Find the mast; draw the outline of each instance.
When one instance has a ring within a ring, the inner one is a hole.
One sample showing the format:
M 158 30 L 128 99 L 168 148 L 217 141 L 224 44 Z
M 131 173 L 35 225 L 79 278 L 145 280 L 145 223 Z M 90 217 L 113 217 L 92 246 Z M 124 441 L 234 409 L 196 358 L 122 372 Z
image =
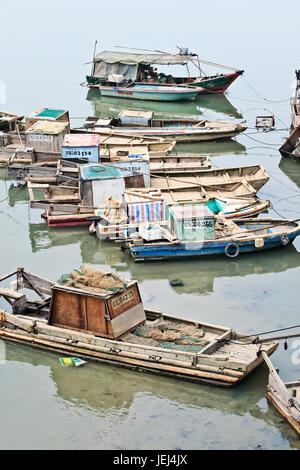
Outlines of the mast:
M 96 52 L 97 40 L 95 40 L 94 48 L 93 57 L 92 66 L 91 75 L 93 78 L 94 73 L 95 65 L 94 61 Z

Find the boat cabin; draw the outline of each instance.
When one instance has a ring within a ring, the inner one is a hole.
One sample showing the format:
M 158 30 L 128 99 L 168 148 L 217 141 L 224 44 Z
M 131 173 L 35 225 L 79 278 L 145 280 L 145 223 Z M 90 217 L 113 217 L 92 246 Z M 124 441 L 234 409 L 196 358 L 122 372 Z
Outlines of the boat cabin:
M 206 205 L 200 204 L 187 204 L 183 205 L 174 205 L 168 208 L 169 216 L 169 229 L 172 234 L 176 236 L 177 240 L 182 241 L 191 241 L 212 240 L 215 236 L 215 217 L 211 210 Z
M 103 51 L 95 55 L 92 62 L 92 68 L 91 75 L 86 76 L 88 86 L 111 86 L 126 87 L 133 83 L 146 84 L 157 84 L 166 86 L 170 86 L 178 84 L 192 85 L 198 87 L 202 87 L 217 93 L 223 93 L 234 80 L 244 72 L 235 68 L 200 60 L 198 55 L 190 52 L 185 48 L 181 48 L 178 54 L 162 53 L 134 53 L 114 51 Z M 169 66 L 172 65 L 182 65 L 186 67 L 187 72 L 187 76 L 175 77 L 167 71 L 166 73 L 158 71 L 157 66 Z M 203 63 L 207 65 L 211 65 L 232 71 L 228 74 L 206 75 L 203 71 L 201 67 Z M 196 76 L 192 77 L 188 65 L 193 65 L 196 69 Z
M 135 82 L 146 83 L 144 82 L 165 83 L 169 84 L 180 83 L 170 74 L 158 73 L 154 65 L 186 65 L 196 59 L 194 55 L 166 54 L 142 54 L 114 51 L 104 51 L 99 53 L 94 57 L 91 76 L 87 76 L 87 82 L 91 84 L 103 84 L 116 83 L 123 85 L 127 83 Z M 187 82 L 187 78 L 182 78 L 182 83 Z
M 25 128 L 26 130 L 38 121 L 49 121 L 70 122 L 69 114 L 68 110 L 61 109 L 47 108 L 42 108 L 38 110 L 33 112 L 26 117 Z
M 79 270 L 73 270 L 70 274 L 65 274 L 55 283 L 42 278 L 20 268 L 0 278 L 1 282 L 16 275 L 17 279 L 10 283 L 10 288 L 0 285 L 0 296 L 10 304 L 14 315 L 26 315 L 30 314 L 37 318 L 46 318 L 47 324 L 55 327 L 80 331 L 111 339 L 117 339 L 121 336 L 144 324 L 146 319 L 137 281 L 124 279 L 114 272 L 104 272 L 83 264 Z M 29 300 L 21 290 L 25 288 L 34 291 L 40 296 L 40 300 Z
M 96 164 L 99 160 L 99 156 L 100 136 L 96 134 L 66 134 L 61 149 L 61 155 L 63 159 L 66 159 L 79 162 L 79 163 L 96 162 Z
M 26 147 L 33 147 L 36 151 L 53 152 L 60 153 L 62 144 L 65 136 L 70 130 L 68 121 L 57 122 L 59 121 L 38 120 L 30 127 L 26 130 L 25 135 L 25 141 Z

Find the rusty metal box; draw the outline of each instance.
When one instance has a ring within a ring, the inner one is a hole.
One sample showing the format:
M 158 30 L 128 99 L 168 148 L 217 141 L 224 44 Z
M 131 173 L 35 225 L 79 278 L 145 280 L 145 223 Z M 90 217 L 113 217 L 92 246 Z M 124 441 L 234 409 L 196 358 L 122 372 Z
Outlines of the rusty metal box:
M 144 324 L 146 318 L 137 283 L 136 281 L 130 281 L 125 289 L 116 293 L 105 295 L 102 294 L 56 284 L 52 288 L 52 296 L 50 312 L 48 323 L 51 325 L 85 332 L 112 339 L 117 339 L 124 334 L 134 329 L 138 326 Z

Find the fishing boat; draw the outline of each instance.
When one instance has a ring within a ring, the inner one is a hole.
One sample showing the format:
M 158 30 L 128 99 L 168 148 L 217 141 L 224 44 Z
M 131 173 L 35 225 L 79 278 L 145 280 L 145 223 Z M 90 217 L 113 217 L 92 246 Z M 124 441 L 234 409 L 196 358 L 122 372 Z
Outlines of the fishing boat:
M 244 198 L 235 198 L 211 199 L 208 204 L 209 209 L 216 215 L 223 216 L 227 219 L 236 219 L 243 218 L 254 217 L 263 212 L 267 211 L 271 204 L 269 200 L 263 200 L 255 197 L 246 199 Z
M 210 157 L 202 155 L 192 154 L 180 154 L 170 155 L 165 156 L 150 156 L 150 170 L 151 174 L 162 175 L 169 175 L 177 171 L 187 171 L 205 169 L 211 169 L 211 162 Z
M 287 157 L 291 157 L 299 161 L 300 155 L 300 70 L 296 70 L 296 83 L 294 95 L 292 96 L 290 101 L 291 111 L 291 123 L 290 134 L 283 144 L 279 149 L 282 156 Z
M 116 273 L 103 273 L 93 268 L 81 266 L 80 270 L 75 270 L 55 283 L 42 278 L 20 268 L 1 277 L 2 283 L 16 275 L 16 279 L 10 283 L 10 287 L 0 287 L 0 295 L 10 304 L 11 312 L 0 310 L 0 339 L 19 343 L 69 356 L 112 364 L 124 367 L 187 380 L 227 387 L 235 386 L 263 362 L 263 357 L 257 354 L 258 348 L 252 341 L 259 338 L 237 334 L 233 329 L 178 317 L 144 308 L 136 281 L 123 279 Z M 269 356 L 275 351 L 279 343 L 272 341 L 263 347 Z M 23 292 L 23 288 L 33 290 L 41 300 L 30 300 Z M 98 278 L 97 287 L 93 287 Z
M 84 127 L 90 126 L 91 132 L 98 133 L 103 136 L 111 135 L 116 136 L 123 135 L 139 137 L 156 137 L 174 139 L 178 142 L 193 142 L 232 138 L 246 130 L 247 126 L 237 123 L 229 123 L 217 121 L 182 119 L 153 119 L 153 111 L 131 110 L 124 110 L 119 113 L 119 118 L 98 119 L 97 117 L 88 117 Z
M 124 98 L 130 97 L 132 99 L 146 100 L 163 102 L 193 100 L 195 100 L 201 89 L 197 87 L 180 86 L 171 86 L 167 87 L 157 84 L 138 84 L 132 83 L 127 86 L 105 86 L 99 85 L 98 88 L 102 96 L 106 96 Z
M 293 96 L 292 96 L 290 101 L 291 111 L 291 125 L 292 129 L 293 129 L 297 128 L 300 124 L 300 69 L 295 71 L 296 77 L 295 91 Z
M 299 162 L 300 158 L 300 126 L 299 124 L 292 132 L 279 149 L 280 154 L 284 157 L 292 158 L 293 159 Z
M 123 135 L 113 136 L 108 135 L 102 137 L 100 141 L 100 157 L 104 158 L 108 155 L 110 150 L 114 151 L 128 151 L 131 153 L 144 153 L 146 148 L 149 157 L 163 157 L 168 155 L 173 151 L 177 141 L 170 139 L 171 140 L 165 139 L 156 138 L 124 136 Z
M 97 238 L 102 240 L 107 238 L 120 241 L 129 237 L 128 240 L 132 242 L 132 233 L 135 233 L 134 237 L 139 238 L 139 234 L 142 227 L 147 223 L 147 230 L 154 228 L 161 230 L 161 235 L 173 242 L 174 238 L 171 233 L 167 230 L 168 222 L 166 218 L 169 208 L 166 210 L 164 198 L 158 195 L 154 198 L 155 192 L 154 190 L 150 193 L 139 194 L 129 191 L 130 195 L 126 194 L 127 208 L 127 215 L 123 213 L 122 219 L 116 215 L 116 208 L 112 214 L 107 211 L 106 217 L 103 217 L 103 210 L 96 209 L 93 217 L 87 216 L 87 220 L 93 221 L 89 229 L 90 233 L 96 233 Z M 254 198 L 215 198 L 209 199 L 205 205 L 215 215 L 222 216 L 226 219 L 230 219 L 235 220 L 240 218 L 255 217 L 262 212 L 266 212 L 270 205 L 270 201 Z M 53 224 L 62 225 L 62 217 L 52 216 L 47 215 L 48 225 Z
M 227 89 L 237 78 L 243 74 L 243 71 L 232 67 L 228 67 L 223 65 L 201 60 L 197 54 L 191 53 L 186 49 L 182 48 L 178 54 L 173 54 L 161 52 L 148 54 L 122 52 L 116 51 L 103 51 L 94 55 L 92 63 L 92 70 L 91 74 L 86 76 L 87 86 L 92 87 L 98 87 L 102 91 L 102 87 L 113 84 L 131 82 L 139 84 L 156 84 L 168 86 L 169 85 L 185 85 L 201 87 L 201 93 L 224 93 Z M 156 69 L 153 69 L 152 65 L 182 65 L 187 67 L 188 77 L 175 77 L 162 73 L 158 73 Z M 200 64 L 212 65 L 232 71 L 226 74 L 220 74 L 208 76 L 202 70 Z M 196 66 L 198 77 L 191 77 L 189 69 L 189 65 Z
M 156 157 L 160 158 L 168 156 L 174 149 L 176 141 L 171 139 L 167 139 L 126 136 L 102 136 L 99 148 L 99 155 L 100 159 L 110 159 L 112 155 L 118 152 L 130 154 L 146 154 L 150 157 Z M 56 164 L 62 157 L 62 152 L 37 150 L 33 147 L 27 146 L 24 141 L 11 143 L 11 135 L 3 134 L 8 138 L 2 147 L 0 144 L 0 166 L 7 166 L 13 163 L 18 164 L 27 165 L 40 163 L 41 164 Z M 88 157 L 77 158 L 83 163 L 88 161 Z M 74 130 L 71 134 L 78 133 L 82 133 Z
M 273 365 L 265 351 L 262 351 L 262 355 L 269 368 L 269 380 L 267 388 L 267 398 L 277 410 L 291 425 L 300 436 L 300 380 L 284 383 L 278 374 L 278 370 Z
M 225 218 L 215 217 L 209 209 L 204 210 L 199 208 L 183 207 L 175 207 L 172 211 L 171 229 L 168 233 L 155 231 L 156 239 L 151 242 L 142 238 L 124 242 L 121 249 L 128 249 L 134 261 L 149 261 L 187 258 L 216 255 L 225 255 L 230 258 L 235 258 L 241 253 L 251 253 L 278 247 L 285 247 L 295 239 L 300 233 L 300 226 L 298 222 L 283 220 L 277 220 L 266 218 L 229 220 Z
M 204 189 L 213 190 L 214 188 L 221 191 L 232 186 L 233 184 L 246 182 L 250 186 L 249 191 L 249 195 L 253 194 L 253 187 L 256 192 L 269 181 L 269 175 L 262 165 L 247 166 L 227 168 L 187 170 L 183 171 L 179 169 L 175 169 L 169 173 L 167 169 L 162 177 L 159 175 L 151 177 L 151 186 L 159 189 L 164 192 L 176 190 L 191 190 L 196 189 L 200 184 Z M 155 175 L 155 170 L 151 173 Z

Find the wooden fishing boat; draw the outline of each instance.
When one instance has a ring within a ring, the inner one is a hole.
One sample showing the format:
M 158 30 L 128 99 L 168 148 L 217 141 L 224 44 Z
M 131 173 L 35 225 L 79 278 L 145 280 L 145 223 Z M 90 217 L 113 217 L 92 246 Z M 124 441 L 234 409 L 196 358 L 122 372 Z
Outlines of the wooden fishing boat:
M 283 144 L 279 149 L 280 154 L 284 157 L 287 157 L 292 158 L 299 162 L 300 158 L 300 125 L 294 129 L 286 140 Z
M 245 198 L 254 197 L 257 192 L 251 184 L 247 183 L 247 181 L 233 182 L 227 184 L 223 184 L 221 189 L 217 186 L 206 186 L 205 188 L 198 183 L 186 183 L 181 177 L 180 180 L 176 182 L 179 186 L 172 185 L 168 187 L 159 188 L 168 205 L 177 204 L 184 204 L 205 202 L 209 199 L 216 198 Z M 171 181 L 172 175 L 169 178 Z M 153 176 L 152 181 L 155 180 Z
M 211 164 L 210 157 L 201 155 L 193 154 L 175 154 L 177 155 L 159 156 L 150 156 L 150 170 L 151 174 L 160 175 L 170 175 L 174 172 L 181 171 L 188 171 L 206 169 L 211 169 Z
M 174 139 L 178 142 L 192 142 L 231 138 L 245 131 L 247 126 L 237 123 L 230 123 L 215 121 L 184 119 L 153 119 L 153 111 L 129 110 L 122 110 L 117 118 L 100 119 L 89 117 L 84 126 L 91 126 L 91 132 L 96 132 L 103 136 L 111 135 L 116 136 L 122 135 L 140 137 L 156 137 Z
M 165 87 L 161 85 L 145 84 L 131 84 L 127 87 L 121 86 L 105 86 L 99 85 L 98 88 L 102 96 L 105 96 L 127 98 L 151 101 L 168 102 L 191 100 L 195 100 L 201 89 L 197 87 L 180 86 L 175 86 Z
M 170 232 L 167 240 L 163 240 L 165 232 L 162 232 L 160 240 L 150 242 L 142 239 L 124 242 L 123 249 L 128 249 L 134 261 L 150 261 L 170 259 L 176 259 L 216 255 L 225 255 L 230 258 L 235 258 L 241 253 L 255 252 L 289 245 L 300 233 L 300 224 L 293 221 L 286 221 L 263 218 L 255 219 L 244 219 L 232 220 L 216 218 L 215 227 L 211 216 L 201 217 L 197 216 L 197 210 L 192 214 L 176 215 L 180 226 L 176 233 Z M 204 235 L 206 228 L 208 235 Z
M 86 75 L 87 86 L 101 88 L 109 84 L 125 83 L 131 81 L 138 84 L 151 83 L 163 85 L 189 85 L 197 87 L 201 87 L 201 93 L 224 93 L 229 86 L 244 72 L 232 67 L 228 67 L 223 65 L 201 60 L 197 54 L 191 53 L 186 49 L 181 49 L 178 54 L 172 54 L 159 51 L 152 51 L 157 53 L 146 54 L 111 51 L 104 51 L 94 56 L 92 63 L 92 70 L 91 75 Z M 186 65 L 188 72 L 188 77 L 176 77 L 162 73 L 158 74 L 156 70 L 153 70 L 152 65 Z M 212 65 L 221 68 L 230 70 L 231 72 L 226 74 L 208 75 L 204 74 L 200 64 Z M 194 77 L 190 76 L 189 65 L 196 66 L 198 76 Z
M 14 289 L 0 286 L 0 295 L 11 304 L 12 314 L 0 309 L 0 339 L 7 340 L 71 356 L 117 365 L 129 368 L 192 381 L 227 387 L 236 385 L 263 362 L 263 357 L 257 354 L 257 345 L 251 343 L 248 336 L 237 334 L 233 329 L 193 320 L 175 317 L 152 310 L 144 309 L 136 281 L 124 280 L 124 286 L 113 292 L 101 291 L 91 288 L 89 290 L 57 283 L 53 283 L 21 268 L 1 277 L 1 281 L 5 281 L 16 274 L 18 279 L 11 284 Z M 34 290 L 42 300 L 30 300 L 19 290 L 23 287 Z M 264 348 L 268 355 L 272 354 L 279 344 L 271 341 L 265 344 Z M 106 273 L 107 276 L 115 273 Z
M 227 219 L 236 219 L 243 218 L 254 217 L 263 212 L 267 211 L 271 204 L 269 200 L 263 200 L 256 197 L 254 198 L 239 198 L 233 198 L 213 199 L 209 201 L 208 206 L 212 212 L 216 215 L 223 216 Z
M 297 128 L 300 124 L 300 70 L 296 70 L 295 72 L 296 76 L 296 82 L 294 95 L 292 96 L 290 101 L 291 109 L 291 125 L 292 129 L 293 129 Z
M 262 351 L 262 355 L 269 368 L 269 382 L 267 388 L 267 398 L 274 406 L 284 418 L 288 421 L 298 434 L 300 434 L 300 380 L 297 381 L 284 383 L 281 379 L 276 369 L 273 365 L 265 351 Z
M 300 70 L 296 70 L 296 83 L 294 95 L 292 96 L 290 101 L 291 111 L 291 124 L 290 135 L 279 149 L 282 156 L 287 157 L 291 157 L 299 161 L 300 155 Z
M 257 191 L 270 180 L 268 174 L 262 165 L 254 165 L 251 166 L 211 169 L 189 170 L 183 171 L 179 169 L 170 172 L 170 175 L 167 170 L 164 172 L 164 176 L 151 178 L 151 186 L 154 188 L 158 188 L 163 191 L 170 190 L 195 188 L 195 186 L 201 185 L 204 189 L 208 189 L 212 190 L 215 187 L 220 190 L 225 189 L 230 185 L 245 181 L 253 187 Z M 155 174 L 155 170 L 151 172 Z
M 102 137 L 100 143 L 100 157 L 105 158 L 109 152 L 109 150 L 116 150 L 128 151 L 132 153 L 140 153 L 140 149 L 142 148 L 141 154 L 143 153 L 146 146 L 149 157 L 163 157 L 169 155 L 173 150 L 177 142 L 173 139 L 147 138 L 148 137 L 116 136 L 107 135 Z

